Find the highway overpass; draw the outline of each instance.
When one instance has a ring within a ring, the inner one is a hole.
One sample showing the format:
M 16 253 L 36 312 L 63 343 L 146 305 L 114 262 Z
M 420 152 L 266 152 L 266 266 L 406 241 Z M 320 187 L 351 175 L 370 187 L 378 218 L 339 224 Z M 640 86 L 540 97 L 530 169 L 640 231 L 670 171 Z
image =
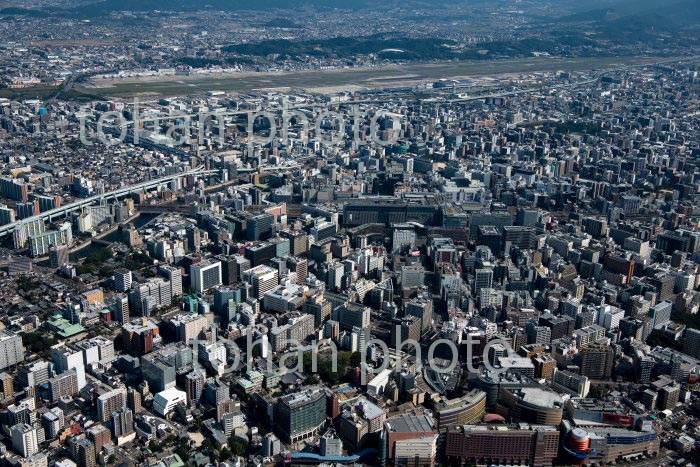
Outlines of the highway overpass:
M 29 217 L 6 225 L 0 226 L 0 237 L 10 234 L 22 224 L 38 220 L 51 221 L 56 218 L 61 217 L 90 205 L 101 202 L 104 200 L 123 197 L 135 192 L 153 189 L 164 185 L 174 180 L 191 175 L 207 175 L 221 172 L 217 170 L 204 170 L 202 165 L 201 165 L 192 170 L 139 183 L 101 194 L 78 200 L 55 209 L 49 210 L 41 213 L 35 216 Z

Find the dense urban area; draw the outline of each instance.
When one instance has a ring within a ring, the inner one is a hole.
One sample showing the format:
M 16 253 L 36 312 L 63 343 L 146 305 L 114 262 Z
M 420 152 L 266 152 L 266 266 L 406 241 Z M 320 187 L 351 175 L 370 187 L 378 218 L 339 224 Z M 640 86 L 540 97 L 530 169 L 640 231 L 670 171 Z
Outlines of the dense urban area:
M 0 0 L 0 467 L 272 467 L 317 466 L 431 467 L 570 466 L 691 467 L 700 464 L 700 6 L 692 2 L 530 0 L 365 2 L 262 0 L 254 6 L 240 0 L 116 1 L 58 0 L 18 2 Z

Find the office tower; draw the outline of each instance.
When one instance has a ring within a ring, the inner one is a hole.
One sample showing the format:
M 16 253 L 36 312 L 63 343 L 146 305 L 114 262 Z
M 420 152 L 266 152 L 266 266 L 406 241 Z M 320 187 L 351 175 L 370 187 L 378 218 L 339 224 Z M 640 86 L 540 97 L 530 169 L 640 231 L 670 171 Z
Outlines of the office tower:
M 663 387 L 658 391 L 657 410 L 661 411 L 666 410 L 674 410 L 679 401 L 681 389 L 681 386 L 674 382 Z
M 184 315 L 178 315 L 170 321 L 175 328 L 176 334 L 176 339 L 186 343 L 198 337 L 202 331 L 208 328 L 208 321 L 206 317 L 202 315 L 192 314 L 188 314 Z
M 422 265 L 405 265 L 401 267 L 400 274 L 401 288 L 404 290 L 412 289 L 420 287 L 425 284 L 425 271 Z
M 56 402 L 64 397 L 71 397 L 78 393 L 78 380 L 76 370 L 68 370 L 50 379 L 49 384 L 52 402 Z
M 221 263 L 222 267 L 222 285 L 232 285 L 238 282 L 237 277 L 237 263 L 235 259 L 231 256 L 222 255 L 218 255 L 213 258 Z
M 142 318 L 122 326 L 121 335 L 123 343 L 123 348 L 127 350 L 130 354 L 138 356 L 144 355 L 150 353 L 153 349 L 154 341 L 160 338 L 160 331 L 158 326 L 153 322 L 147 318 Z
M 79 390 L 83 388 L 86 384 L 84 361 L 83 352 L 79 349 L 74 348 L 69 346 L 64 342 L 55 345 L 51 347 L 51 354 L 54 367 L 56 373 L 59 374 L 69 370 L 75 370 L 77 377 Z
M 132 273 L 130 270 L 123 268 L 119 268 L 114 271 L 114 287 L 117 292 L 124 292 L 128 291 L 131 287 L 132 283 Z
M 663 301 L 650 308 L 648 314 L 653 320 L 653 325 L 654 329 L 659 329 L 665 324 L 671 321 L 671 315 L 673 304 L 669 301 Z
M 417 237 L 414 225 L 408 224 L 392 224 L 392 251 L 398 251 L 405 247 L 412 247 L 416 245 L 416 239 Z
M 437 450 L 438 433 L 435 428 L 433 420 L 427 415 L 423 414 L 418 415 L 409 413 L 387 418 L 384 424 L 384 429 L 380 440 L 383 456 L 390 463 L 395 466 L 411 465 L 417 467 L 434 467 Z
M 498 256 L 501 254 L 502 238 L 500 231 L 495 226 L 489 225 L 482 225 L 478 227 L 477 234 L 477 245 L 483 245 L 488 247 L 494 255 Z
M 324 392 L 318 387 L 307 387 L 296 393 L 279 398 L 277 405 L 277 426 L 284 439 L 291 443 L 295 443 L 313 436 L 322 427 L 326 420 L 326 397 Z
M 317 243 L 321 242 L 333 236 L 337 233 L 337 224 L 330 222 L 325 221 L 321 222 L 317 222 L 314 226 L 309 229 L 309 234 L 314 240 Z
M 68 439 L 73 459 L 79 467 L 97 467 L 97 453 L 94 444 L 84 437 L 73 437 Z
M 432 327 L 432 311 L 433 307 L 432 298 L 429 294 L 422 294 L 417 297 L 409 301 L 406 305 L 406 315 L 413 316 L 421 319 L 422 325 L 422 332 L 426 331 Z
M 8 330 L 0 330 L 0 370 L 13 366 L 23 361 L 25 353 L 24 350 L 21 337 L 13 332 Z
M 552 377 L 551 386 L 552 388 L 561 393 L 569 394 L 574 397 L 579 397 L 586 398 L 590 390 L 590 380 L 584 375 L 580 375 L 566 370 L 560 371 L 555 369 Z
M 69 247 L 66 245 L 60 245 L 56 246 L 52 246 L 49 250 L 49 261 L 50 267 L 55 268 L 59 268 L 69 263 L 70 259 L 69 256 Z
M 30 365 L 21 366 L 18 372 L 18 379 L 19 383 L 22 388 L 33 388 L 37 386 L 41 386 L 47 384 L 52 375 L 52 364 L 49 362 L 41 360 L 34 362 Z
M 692 329 L 688 328 L 685 332 L 683 344 L 683 352 L 692 357 L 697 359 L 700 358 L 700 330 L 696 329 Z
M 228 385 L 217 378 L 207 378 L 203 390 L 203 396 L 204 400 L 214 406 L 223 401 L 230 399 L 230 391 Z
M 353 327 L 364 328 L 368 328 L 370 325 L 371 309 L 364 305 L 352 302 L 348 302 L 338 307 L 333 310 L 333 319 L 339 323 L 341 331 L 342 330 L 352 331 Z
M 98 418 L 99 422 L 104 422 L 109 421 L 112 413 L 125 407 L 126 405 L 126 394 L 127 392 L 125 387 L 120 387 L 109 391 L 99 396 L 97 400 Z
M 187 398 L 188 402 L 198 402 L 202 395 L 206 379 L 206 374 L 203 370 L 196 368 L 186 376 L 186 390 Z
M 394 318 L 391 323 L 391 343 L 392 347 L 398 346 L 402 341 L 410 340 L 418 342 L 421 338 L 422 320 L 418 317 L 409 315 L 402 318 Z M 411 353 L 416 351 L 410 346 L 408 346 L 402 350 Z
M 278 271 L 268 266 L 259 266 L 246 270 L 243 275 L 244 280 L 252 286 L 252 298 L 259 300 L 262 300 L 267 292 L 274 289 L 278 284 Z
M 190 250 L 199 253 L 201 246 L 201 233 L 200 229 L 195 226 L 188 226 L 186 230 L 187 250 Z
M 520 208 L 517 213 L 516 220 L 516 224 L 519 226 L 525 226 L 534 227 L 538 223 L 539 219 L 539 211 L 536 210 Z
M 249 217 L 246 222 L 246 238 L 251 241 L 256 241 L 268 239 L 271 235 L 271 229 L 275 219 L 273 215 L 265 213 L 255 216 Z
M 179 373 L 184 379 L 184 373 L 179 372 L 188 370 L 193 363 L 193 350 L 182 342 L 179 343 L 166 345 L 146 355 L 141 358 L 141 363 L 143 378 L 148 384 L 152 391 L 157 392 L 172 388 L 176 385 L 176 377 Z
M 274 456 L 280 453 L 281 449 L 281 445 L 280 441 L 277 436 L 274 435 L 274 433 L 269 433 L 263 437 L 263 456 Z
M 8 398 L 13 396 L 14 394 L 13 378 L 10 374 L 3 372 L 0 375 L 0 389 L 4 398 Z
M 171 294 L 172 298 L 177 296 L 181 297 L 183 296 L 182 285 L 182 272 L 181 268 L 168 265 L 164 265 L 159 267 L 159 272 L 170 284 Z
M 507 254 L 509 253 L 511 247 L 516 247 L 522 250 L 536 249 L 537 243 L 537 238 L 536 231 L 533 227 L 515 226 L 505 226 L 503 229 L 503 243 L 505 247 L 503 252 Z
M 116 411 L 111 414 L 111 422 L 112 432 L 115 438 L 121 438 L 134 433 L 134 428 L 133 413 L 131 409 L 127 407 L 125 407 Z
M 129 388 L 127 392 L 127 407 L 132 410 L 133 413 L 137 413 L 141 412 L 142 408 L 142 397 L 140 392 L 133 388 Z
M 38 430 L 43 430 L 43 428 L 37 428 L 26 423 L 19 423 L 11 427 L 11 436 L 13 449 L 25 458 L 32 456 L 38 452 L 39 452 L 39 441 Z
M 236 266 L 235 275 L 233 279 L 234 283 L 239 282 L 243 280 L 243 273 L 251 268 L 251 264 L 250 260 L 245 257 L 245 255 L 237 254 L 232 256 Z
M 580 349 L 581 361 L 581 374 L 593 380 L 607 379 L 611 377 L 614 357 L 614 353 L 613 348 L 607 345 L 593 344 Z
M 493 284 L 493 269 L 477 269 L 475 273 L 474 292 L 478 294 L 481 288 L 491 288 Z
M 90 427 L 86 430 L 86 434 L 88 438 L 93 444 L 97 453 L 101 452 L 104 445 L 111 444 L 111 437 L 112 435 L 110 429 L 105 426 L 101 424 L 95 424 Z M 111 415 L 110 418 L 111 421 Z
M 65 421 L 63 412 L 59 407 L 55 407 L 50 410 L 42 414 L 41 421 L 42 427 L 43 427 L 46 439 L 56 439 L 64 427 Z
M 267 242 L 263 242 L 253 246 L 247 247 L 245 251 L 245 258 L 249 260 L 252 267 L 256 267 L 262 265 L 268 265 L 272 259 L 276 257 L 277 255 L 276 251 L 277 249 L 275 244 Z
M 449 428 L 446 437 L 445 452 L 450 463 L 457 465 L 467 465 L 478 462 L 482 459 L 489 459 L 493 464 L 522 465 L 529 465 L 533 467 L 552 467 L 558 454 L 560 433 L 557 427 L 551 426 L 532 426 L 525 424 L 511 426 L 495 425 L 475 425 L 453 426 Z
M 172 292 L 170 282 L 162 278 L 151 278 L 139 283 L 133 284 L 129 294 L 130 306 L 130 310 L 138 311 L 143 316 L 150 316 L 154 309 L 158 307 L 166 307 L 171 305 L 172 301 Z
M 294 231 L 286 230 L 281 232 L 281 236 L 290 239 L 290 254 L 296 256 L 306 254 L 308 251 L 308 236 L 305 232 L 301 231 Z
M 114 320 L 123 325 L 130 323 L 129 302 L 127 296 L 119 294 L 115 296 L 114 309 Z
M 288 256 L 285 258 L 286 266 L 290 271 L 290 273 L 295 273 L 297 279 L 296 284 L 303 285 L 306 280 L 308 276 L 308 261 L 304 258 Z
M 193 289 L 198 293 L 202 293 L 222 283 L 221 262 L 214 260 L 204 260 L 190 266 L 190 278 Z
M 304 302 L 303 309 L 304 312 L 314 316 L 314 326 L 317 328 L 330 318 L 332 310 L 332 304 L 329 300 L 324 298 L 322 294 L 317 294 L 310 297 Z

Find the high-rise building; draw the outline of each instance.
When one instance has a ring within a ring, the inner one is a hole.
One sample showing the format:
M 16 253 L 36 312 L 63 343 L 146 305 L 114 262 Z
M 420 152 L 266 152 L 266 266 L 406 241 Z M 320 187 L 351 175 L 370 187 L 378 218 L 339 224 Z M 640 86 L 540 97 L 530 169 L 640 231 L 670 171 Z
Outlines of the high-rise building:
M 115 438 L 121 438 L 134 433 L 134 428 L 133 413 L 131 409 L 127 407 L 125 407 L 116 411 L 111 414 L 111 422 L 112 432 Z
M 322 427 L 326 420 L 326 397 L 324 392 L 318 387 L 307 387 L 296 393 L 281 397 L 278 401 L 277 408 L 277 426 L 280 430 L 280 434 L 289 442 L 294 443 L 313 436 Z
M 249 217 L 246 222 L 246 238 L 251 241 L 255 241 L 264 240 L 271 237 L 271 228 L 274 223 L 275 217 L 270 214 L 265 213 L 255 216 Z
M 176 339 L 186 343 L 198 337 L 201 332 L 208 327 L 208 319 L 203 315 L 193 314 L 178 315 L 170 321 L 175 328 L 176 332 Z
M 159 267 L 159 272 L 170 284 L 171 294 L 172 298 L 177 296 L 181 297 L 183 296 L 182 285 L 182 270 L 178 267 L 167 265 L 163 265 Z
M 69 444 L 71 448 L 71 453 L 74 461 L 77 463 L 78 467 L 97 467 L 97 455 L 95 445 L 85 437 L 79 437 L 75 437 L 69 438 Z
M 8 330 L 0 330 L 0 370 L 13 366 L 23 361 L 25 354 L 21 337 L 13 332 Z
M 206 379 L 206 374 L 203 370 L 196 368 L 186 376 L 186 390 L 187 398 L 188 402 L 198 402 L 202 395 Z
M 218 285 L 222 284 L 221 262 L 214 260 L 205 260 L 190 266 L 190 275 L 192 286 L 197 293 L 202 293 Z
M 132 283 L 132 272 L 125 268 L 119 268 L 114 271 L 114 287 L 117 292 L 124 292 L 128 291 L 131 287 Z
M 278 284 L 278 271 L 268 266 L 263 265 L 249 269 L 243 273 L 243 279 L 252 286 L 252 298 L 259 300 L 262 300 L 267 292 L 274 289 Z
M 162 278 L 151 278 L 133 285 L 129 295 L 130 303 L 130 310 L 139 311 L 142 316 L 150 316 L 154 309 L 158 307 L 166 307 L 171 305 L 172 301 L 172 292 L 170 282 Z
M 289 256 L 285 257 L 286 266 L 290 271 L 290 273 L 295 273 L 297 279 L 296 284 L 303 285 L 306 280 L 308 276 L 308 261 L 304 258 Z
M 0 375 L 0 391 L 5 399 L 13 396 L 14 394 L 13 378 L 10 374 L 3 372 Z
M 98 418 L 99 422 L 107 422 L 111 417 L 112 413 L 125 407 L 126 405 L 126 396 L 127 392 L 125 387 L 120 387 L 109 391 L 99 396 L 97 400 Z
M 55 370 L 57 374 L 61 374 L 66 371 L 74 369 L 77 375 L 78 386 L 78 390 L 82 389 L 87 384 L 86 381 L 83 352 L 79 349 L 69 346 L 64 342 L 51 346 L 51 355 Z
M 20 423 L 11 427 L 11 436 L 13 449 L 25 458 L 32 456 L 38 452 L 39 452 L 39 443 L 40 445 L 38 430 L 43 430 L 43 428 L 38 428 L 26 423 Z M 44 437 L 42 432 L 42 438 Z
M 53 246 L 49 249 L 49 263 L 50 267 L 55 268 L 59 268 L 69 263 L 70 260 L 69 255 L 69 247 L 66 245 L 59 245 Z
M 129 388 L 127 391 L 127 407 L 132 410 L 133 413 L 140 413 L 142 409 L 142 398 L 141 393 L 137 390 L 133 388 Z
M 425 283 L 425 271 L 422 265 L 405 265 L 401 267 L 400 276 L 401 288 L 405 290 L 417 288 L 423 286 Z
M 614 353 L 613 348 L 607 345 L 593 344 L 580 349 L 581 361 L 581 374 L 593 380 L 607 379 L 611 377 L 614 357 Z
M 21 388 L 33 388 L 47 384 L 52 375 L 53 370 L 52 367 L 52 363 L 48 362 L 49 361 L 38 360 L 29 365 L 21 366 L 18 372 L 18 378 Z
M 123 343 L 123 348 L 132 354 L 138 356 L 150 353 L 153 349 L 154 342 L 160 338 L 160 331 L 158 326 L 148 318 L 140 318 L 131 323 L 126 324 L 122 326 L 121 336 Z
M 475 273 L 474 292 L 478 294 L 481 288 L 491 288 L 493 284 L 493 270 L 484 268 L 482 269 L 476 269 Z
M 433 308 L 432 297 L 428 294 L 420 294 L 419 296 L 409 301 L 406 305 L 406 315 L 413 316 L 421 319 L 422 325 L 422 332 L 426 331 L 432 327 L 432 312 Z
M 696 329 L 686 329 L 684 337 L 683 346 L 683 352 L 692 357 L 697 359 L 700 358 L 700 330 Z
M 42 414 L 41 421 L 42 426 L 44 429 L 46 439 L 54 439 L 58 437 L 65 424 L 65 420 L 63 411 L 59 407 L 55 407 Z
M 317 329 L 319 327 L 330 318 L 332 310 L 332 304 L 329 300 L 324 298 L 322 294 L 317 294 L 310 297 L 303 303 L 303 312 L 314 316 L 314 325 Z
M 671 383 L 659 389 L 658 393 L 657 408 L 659 411 L 668 410 L 674 410 L 679 401 L 681 389 L 680 385 L 676 383 Z
M 121 294 L 115 295 L 114 310 L 114 320 L 123 325 L 130 323 L 129 303 L 128 296 Z
M 353 327 L 364 328 L 368 328 L 370 325 L 371 309 L 364 305 L 352 302 L 348 302 L 338 307 L 333 310 L 333 319 L 339 323 L 341 330 L 351 331 Z
M 104 445 L 111 444 L 111 439 L 112 435 L 110 429 L 105 426 L 101 424 L 95 424 L 90 426 L 86 431 L 87 438 L 92 442 L 95 447 L 95 452 L 100 453 Z
M 50 379 L 49 384 L 52 402 L 56 402 L 64 397 L 70 397 L 78 393 L 78 380 L 76 370 L 68 370 Z

